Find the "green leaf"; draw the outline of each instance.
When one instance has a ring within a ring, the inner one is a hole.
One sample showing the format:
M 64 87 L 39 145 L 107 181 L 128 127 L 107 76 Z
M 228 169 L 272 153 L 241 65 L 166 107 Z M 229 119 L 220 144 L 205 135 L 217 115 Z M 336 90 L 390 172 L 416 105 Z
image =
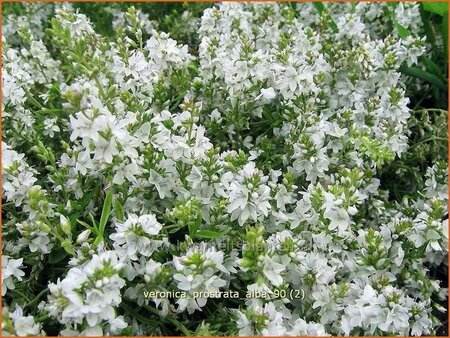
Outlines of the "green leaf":
M 117 219 L 122 222 L 124 221 L 125 217 L 122 205 L 118 199 L 116 198 L 114 202 L 114 207 L 116 214 Z
M 86 229 L 91 230 L 94 234 L 99 235 L 99 232 L 97 228 L 91 226 L 85 222 L 83 221 L 77 220 L 77 222 L 84 226 Z
M 432 13 L 437 14 L 441 16 L 446 16 L 446 14 L 448 11 L 448 2 L 423 2 L 423 6 L 424 10 L 425 10 Z
M 208 230 L 200 230 L 195 233 L 195 235 L 196 237 L 210 239 L 215 239 L 220 237 L 224 235 L 227 232 L 219 232 Z
M 432 14 L 426 11 L 425 11 L 422 6 L 420 11 L 423 25 L 426 35 L 427 40 L 431 45 L 431 46 L 434 51 L 436 47 L 435 40 L 436 40 L 435 35 L 435 30 L 432 28 L 431 23 L 430 16 L 432 16 Z
M 199 224 L 195 221 L 190 221 L 192 222 L 188 222 L 188 229 L 189 233 L 191 236 L 196 234 L 199 227 Z
M 410 31 L 406 28 L 397 22 L 395 22 L 395 26 L 400 37 L 401 38 L 405 38 L 409 36 L 410 35 Z
M 105 200 L 104 201 L 103 208 L 100 220 L 99 226 L 99 230 L 102 235 L 104 234 L 105 227 L 111 213 L 112 200 L 113 196 L 112 192 L 110 189 L 106 194 Z
M 443 82 L 440 78 L 433 74 L 416 67 L 401 67 L 401 72 L 406 75 L 414 77 L 419 78 L 428 82 L 443 90 L 447 90 L 447 84 Z
M 323 3 L 321 2 L 313 2 L 313 6 L 315 7 L 319 14 L 323 14 L 322 13 L 325 9 L 325 7 Z
M 179 228 L 175 228 L 168 231 L 169 234 L 173 234 L 179 231 L 181 229 Z
M 95 220 L 93 215 L 91 214 L 93 213 L 89 213 L 88 216 L 90 219 L 92 223 L 94 228 L 97 229 L 98 232 L 97 224 Z

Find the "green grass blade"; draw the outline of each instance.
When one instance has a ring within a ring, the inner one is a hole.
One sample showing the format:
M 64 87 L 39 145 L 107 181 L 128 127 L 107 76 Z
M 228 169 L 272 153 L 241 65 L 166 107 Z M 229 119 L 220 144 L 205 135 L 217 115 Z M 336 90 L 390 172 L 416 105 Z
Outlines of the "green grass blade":
M 112 197 L 113 197 L 112 192 L 111 190 L 107 192 L 104 202 L 103 207 L 103 208 L 99 225 L 99 230 L 102 235 L 104 234 L 105 227 L 111 213 Z

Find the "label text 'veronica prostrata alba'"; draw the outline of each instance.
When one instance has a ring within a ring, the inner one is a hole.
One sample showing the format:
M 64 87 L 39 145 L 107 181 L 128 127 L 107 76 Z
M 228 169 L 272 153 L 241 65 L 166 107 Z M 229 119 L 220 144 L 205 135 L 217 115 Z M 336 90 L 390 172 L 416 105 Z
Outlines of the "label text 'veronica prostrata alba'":
M 208 292 L 206 291 L 202 291 L 189 293 L 184 291 L 144 291 L 143 294 L 146 299 L 162 299 L 171 298 L 178 299 L 182 298 L 189 299 L 212 298 L 226 298 L 243 299 L 241 298 L 253 299 L 257 298 L 262 299 L 281 299 L 285 298 L 294 299 L 304 299 L 304 290 L 298 289 L 292 290 L 279 289 L 271 291 L 263 291 L 255 290 L 243 292 L 232 290 Z

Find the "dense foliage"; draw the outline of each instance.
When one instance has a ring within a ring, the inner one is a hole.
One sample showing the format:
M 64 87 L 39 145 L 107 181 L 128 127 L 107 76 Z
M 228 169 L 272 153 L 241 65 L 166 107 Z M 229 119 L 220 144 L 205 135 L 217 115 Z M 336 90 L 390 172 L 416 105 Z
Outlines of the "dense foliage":
M 420 4 L 410 3 L 239 3 L 165 4 L 83 3 L 77 4 L 3 3 L 2 54 L 2 257 L 3 335 L 446 335 L 448 249 L 447 78 L 447 3 Z

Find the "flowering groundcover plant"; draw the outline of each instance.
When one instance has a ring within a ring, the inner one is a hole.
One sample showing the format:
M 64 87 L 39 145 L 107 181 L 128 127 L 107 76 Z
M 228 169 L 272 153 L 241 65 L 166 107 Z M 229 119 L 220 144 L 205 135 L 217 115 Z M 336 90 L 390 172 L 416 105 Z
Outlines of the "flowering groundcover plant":
M 446 31 L 443 7 L 404 3 L 250 3 L 171 5 L 155 17 L 156 5 L 92 4 L 5 4 L 3 8 L 2 65 L 2 331 L 4 335 L 310 335 L 446 335 L 448 238 L 446 214 L 448 200 L 447 129 L 445 62 L 446 36 L 436 33 L 436 26 Z

